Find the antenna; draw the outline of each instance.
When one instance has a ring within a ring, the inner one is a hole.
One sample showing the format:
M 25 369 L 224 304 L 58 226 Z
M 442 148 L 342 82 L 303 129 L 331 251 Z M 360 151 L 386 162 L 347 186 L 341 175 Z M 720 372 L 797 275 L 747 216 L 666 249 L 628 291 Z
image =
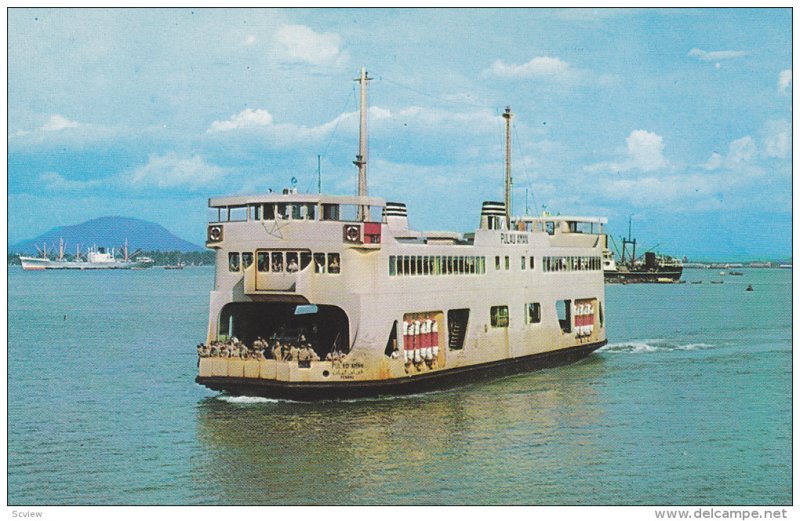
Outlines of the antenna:
M 511 171 L 511 152 L 510 129 L 510 122 L 513 115 L 511 111 L 511 107 L 507 106 L 502 116 L 506 121 L 505 137 L 506 143 L 505 172 L 505 197 L 506 229 L 510 229 L 511 225 L 512 208 L 511 191 L 512 184 Z
M 359 153 L 354 162 L 358 167 L 359 172 L 358 183 L 358 197 L 365 197 L 368 195 L 367 182 L 367 88 L 368 82 L 373 78 L 368 78 L 366 69 L 362 66 L 360 76 L 355 81 L 359 81 L 360 87 L 360 117 L 359 140 Z M 365 221 L 369 213 L 367 207 L 363 206 L 359 206 L 358 215 L 358 220 Z
M 321 194 L 321 157 L 318 153 L 317 158 L 317 164 L 318 162 L 317 168 L 318 194 Z

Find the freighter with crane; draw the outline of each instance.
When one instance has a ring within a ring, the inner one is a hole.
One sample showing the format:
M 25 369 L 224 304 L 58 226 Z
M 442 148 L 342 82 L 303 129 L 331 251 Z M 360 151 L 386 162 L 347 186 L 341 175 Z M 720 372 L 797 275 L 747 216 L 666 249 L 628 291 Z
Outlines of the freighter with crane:
M 136 256 L 137 251 L 129 255 L 127 239 L 120 250 L 120 258 L 114 248 L 99 247 L 93 246 L 87 248 L 86 252 L 82 252 L 80 246 L 76 246 L 76 251 L 71 260 L 67 259 L 65 252 L 65 241 L 60 238 L 56 259 L 51 259 L 47 249 L 47 243 L 44 243 L 42 248 L 36 247 L 40 257 L 29 257 L 20 255 L 19 258 L 23 269 L 31 271 L 52 269 L 65 270 L 130 269 L 147 267 L 154 262 L 149 257 Z
M 683 270 L 683 264 L 679 259 L 654 252 L 652 248 L 639 257 L 635 254 L 637 242 L 631 233 L 631 220 L 629 216 L 629 223 L 628 238 L 621 237 L 622 247 L 620 255 L 620 261 L 616 262 L 613 252 L 606 246 L 603 255 L 603 265 L 605 281 L 609 283 L 674 283 L 680 280 Z
M 209 198 L 213 218 L 208 222 L 206 246 L 215 251 L 215 281 L 210 296 L 206 341 L 198 346 L 198 383 L 231 394 L 306 400 L 422 392 L 490 377 L 573 363 L 606 344 L 603 260 L 605 217 L 515 216 L 511 208 L 510 107 L 505 110 L 506 153 L 504 201 L 484 201 L 477 229 L 469 233 L 414 230 L 405 204 L 367 195 L 367 72 L 362 68 L 360 78 L 360 120 L 357 195 L 298 194 L 293 188 L 277 193 Z

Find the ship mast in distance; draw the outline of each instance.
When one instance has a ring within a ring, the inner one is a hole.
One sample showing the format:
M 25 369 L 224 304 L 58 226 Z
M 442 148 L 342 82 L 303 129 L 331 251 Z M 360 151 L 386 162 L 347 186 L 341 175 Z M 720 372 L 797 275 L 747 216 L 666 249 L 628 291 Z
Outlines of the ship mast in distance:
M 505 196 L 504 200 L 506 217 L 506 230 L 511 228 L 512 205 L 511 196 L 512 185 L 511 168 L 511 151 L 510 128 L 510 121 L 513 115 L 511 111 L 511 107 L 507 106 L 504 113 L 502 115 L 506 122 L 505 135 L 506 155 L 505 160 Z
M 358 180 L 358 196 L 365 197 L 368 195 L 367 182 L 367 82 L 371 80 L 367 75 L 366 69 L 362 66 L 360 77 L 354 80 L 359 82 L 360 86 L 360 117 L 359 140 L 359 153 L 356 157 L 354 164 L 358 166 L 359 173 Z M 364 206 L 359 206 L 358 211 L 358 220 L 362 221 L 366 221 L 369 215 L 368 207 Z

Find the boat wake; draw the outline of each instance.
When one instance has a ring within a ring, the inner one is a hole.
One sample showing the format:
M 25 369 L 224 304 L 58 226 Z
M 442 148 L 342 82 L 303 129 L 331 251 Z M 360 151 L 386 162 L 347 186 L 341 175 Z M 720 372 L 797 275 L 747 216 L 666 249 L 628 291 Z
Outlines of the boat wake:
M 683 344 L 668 340 L 662 339 L 650 339 L 646 340 L 632 340 L 627 342 L 611 343 L 597 350 L 597 352 L 630 354 L 631 353 L 653 353 L 658 352 L 689 351 L 713 349 L 717 346 L 705 343 L 691 343 Z
M 274 399 L 262 397 L 240 396 L 219 395 L 215 398 L 228 403 L 237 404 L 252 404 L 273 403 L 277 403 L 288 400 L 285 400 Z

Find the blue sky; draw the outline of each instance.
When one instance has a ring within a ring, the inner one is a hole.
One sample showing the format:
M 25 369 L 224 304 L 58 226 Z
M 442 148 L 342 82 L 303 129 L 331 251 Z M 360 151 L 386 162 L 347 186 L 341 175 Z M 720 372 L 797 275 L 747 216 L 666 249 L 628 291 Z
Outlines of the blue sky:
M 503 108 L 509 104 L 515 114 L 512 145 L 515 213 L 523 213 L 526 197 L 531 212 L 607 216 L 612 236 L 626 234 L 629 215 L 640 245 L 691 258 L 762 258 L 791 256 L 791 10 L 783 9 L 574 10 L 358 9 L 221 10 L 188 8 L 165 10 L 9 9 L 8 14 L 8 217 L 10 244 L 58 227 L 107 214 L 151 219 L 195 244 L 204 241 L 207 197 L 278 190 L 297 178 L 300 191 L 316 191 L 317 154 L 322 156 L 322 187 L 327 194 L 356 192 L 357 113 L 355 77 L 363 64 L 370 73 L 369 194 L 408 203 L 411 224 L 417 229 L 470 231 L 478 224 L 481 201 L 503 198 Z

